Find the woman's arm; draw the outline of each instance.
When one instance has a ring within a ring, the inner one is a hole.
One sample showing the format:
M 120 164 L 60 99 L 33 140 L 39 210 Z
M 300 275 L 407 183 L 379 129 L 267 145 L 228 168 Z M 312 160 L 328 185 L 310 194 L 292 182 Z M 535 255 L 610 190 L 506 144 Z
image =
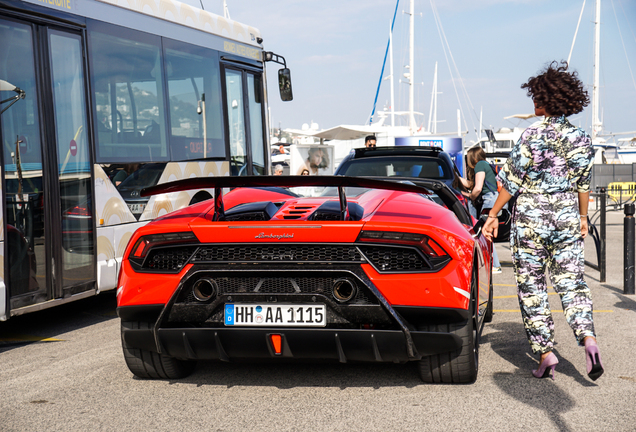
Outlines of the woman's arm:
M 470 195 L 467 196 L 472 200 L 476 199 L 481 193 L 485 180 L 485 176 L 486 176 L 485 172 L 476 172 L 475 175 L 475 183 Z
M 588 233 L 588 215 L 589 195 L 589 191 L 587 192 L 578 192 L 579 210 L 581 226 L 581 231 L 582 239 L 586 237 Z
M 513 197 L 506 189 L 502 188 L 497 199 L 494 204 L 492 209 L 489 211 L 488 218 L 482 229 L 482 231 L 487 239 L 491 240 L 498 235 L 498 227 L 499 223 L 497 215 L 508 201 Z

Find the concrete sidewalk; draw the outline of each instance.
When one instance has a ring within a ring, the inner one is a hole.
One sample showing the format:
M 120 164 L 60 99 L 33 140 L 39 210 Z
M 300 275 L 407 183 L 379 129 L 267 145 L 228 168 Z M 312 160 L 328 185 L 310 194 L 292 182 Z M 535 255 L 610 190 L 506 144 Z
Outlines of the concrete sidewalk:
M 582 347 L 577 346 L 574 336 L 565 319 L 559 297 L 549 284 L 550 302 L 555 321 L 555 352 L 560 361 L 556 369 L 556 380 L 513 379 L 515 375 L 525 378 L 530 377 L 530 370 L 537 367 L 537 363 L 525 336 L 518 304 L 514 275 L 510 260 L 510 249 L 508 244 L 496 244 L 503 271 L 501 275 L 494 275 L 495 319 L 484 330 L 481 353 L 486 352 L 485 347 L 489 343 L 493 354 L 500 356 L 510 364 L 509 371 L 492 371 L 492 377 L 502 390 L 519 401 L 544 412 L 538 417 L 553 423 L 544 427 L 530 421 L 526 423 L 547 430 L 579 430 L 585 424 L 585 430 L 636 430 L 636 300 L 636 296 L 623 295 L 623 211 L 610 211 L 607 215 L 607 282 L 599 282 L 599 272 L 586 266 L 586 280 L 591 289 L 594 305 L 594 319 L 600 349 L 606 373 L 594 383 L 587 377 L 584 352 Z M 588 237 L 585 246 L 586 260 L 596 263 L 596 253 L 594 242 Z M 491 365 L 503 364 L 495 358 L 491 363 L 482 357 L 480 361 L 480 375 Z

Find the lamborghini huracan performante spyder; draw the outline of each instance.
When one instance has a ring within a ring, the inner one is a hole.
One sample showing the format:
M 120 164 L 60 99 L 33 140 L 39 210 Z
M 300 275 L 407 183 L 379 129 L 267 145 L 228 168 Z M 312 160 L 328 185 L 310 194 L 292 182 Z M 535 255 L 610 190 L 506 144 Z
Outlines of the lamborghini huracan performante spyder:
M 186 179 L 143 189 L 142 195 L 206 188 L 215 189 L 215 198 L 166 215 L 137 230 L 126 248 L 119 277 L 117 296 L 123 350 L 127 366 L 137 377 L 175 379 L 192 373 L 196 360 L 312 360 L 391 362 L 418 361 L 421 377 L 425 382 L 470 383 L 477 378 L 479 338 L 485 322 L 492 320 L 491 245 L 481 234 L 482 221 L 472 219 L 450 189 L 440 180 L 398 182 L 343 176 L 259 176 Z

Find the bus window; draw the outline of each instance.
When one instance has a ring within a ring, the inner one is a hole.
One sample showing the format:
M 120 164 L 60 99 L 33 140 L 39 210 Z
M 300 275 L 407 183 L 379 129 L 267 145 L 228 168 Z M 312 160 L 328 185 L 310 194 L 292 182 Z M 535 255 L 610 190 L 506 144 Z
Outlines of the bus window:
M 58 162 L 59 195 L 61 204 L 62 240 L 63 247 L 62 258 L 62 281 L 64 290 L 83 283 L 89 283 L 94 280 L 95 262 L 94 264 L 92 199 L 90 152 L 87 137 L 86 97 L 85 93 L 82 42 L 79 36 L 51 30 L 49 37 L 54 108 Z
M 157 37 L 117 27 L 96 23 L 90 33 L 91 67 L 96 116 L 96 156 L 98 162 L 138 162 L 165 161 L 169 160 L 164 118 L 163 74 L 162 69 L 160 41 Z
M 247 151 L 245 129 L 242 72 L 226 68 L 225 73 L 228 118 L 230 141 L 231 171 L 232 175 L 248 175 L 247 168 Z
M 252 167 L 253 175 L 265 175 L 265 159 L 264 152 L 263 129 L 261 83 L 261 77 L 250 73 L 247 73 L 247 82 L 249 105 L 250 136 L 251 140 L 250 145 L 252 153 Z
M 224 158 L 226 153 L 223 130 L 222 105 L 220 73 L 217 51 L 165 39 L 164 38 L 165 58 L 167 72 L 170 121 L 170 141 L 172 161 L 209 158 Z M 208 102 L 206 106 L 206 120 L 204 124 L 202 115 L 197 110 L 203 94 Z M 203 148 L 204 126 L 208 146 Z

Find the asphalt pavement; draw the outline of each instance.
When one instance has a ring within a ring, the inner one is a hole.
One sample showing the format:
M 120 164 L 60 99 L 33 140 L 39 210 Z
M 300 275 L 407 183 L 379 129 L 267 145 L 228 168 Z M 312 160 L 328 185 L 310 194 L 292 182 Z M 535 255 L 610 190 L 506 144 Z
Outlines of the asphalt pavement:
M 636 431 L 636 296 L 623 295 L 623 213 L 615 211 L 608 214 L 607 281 L 600 283 L 598 271 L 587 268 L 586 279 L 593 293 L 595 324 L 606 373 L 594 383 L 586 376 L 584 350 L 578 346 L 564 318 L 558 296 L 551 291 L 550 300 L 555 316 L 558 363 L 555 380 L 533 378 L 530 371 L 538 365 L 526 341 L 518 306 L 508 244 L 496 245 L 503 264 L 503 273 L 494 277 L 495 313 L 493 322 L 487 325 L 481 339 L 478 380 L 472 385 L 425 385 L 419 380 L 416 364 L 235 363 L 201 362 L 191 377 L 173 382 L 135 379 L 124 364 L 113 293 L 9 320 L 0 324 L 0 431 L 194 431 L 243 431 L 247 430 L 316 431 L 517 431 L 521 429 L 548 431 Z M 586 258 L 596 261 L 592 243 L 586 240 Z

